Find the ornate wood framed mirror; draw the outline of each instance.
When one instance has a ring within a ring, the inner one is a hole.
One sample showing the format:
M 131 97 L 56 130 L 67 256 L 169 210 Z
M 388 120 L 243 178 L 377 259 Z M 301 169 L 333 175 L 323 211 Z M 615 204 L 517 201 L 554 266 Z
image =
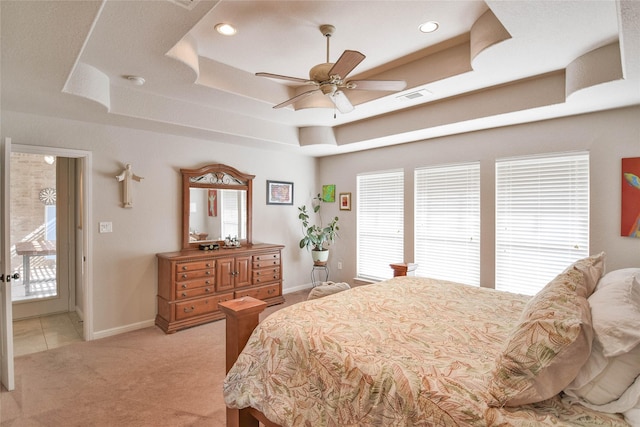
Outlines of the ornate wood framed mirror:
M 243 244 L 252 244 L 252 181 L 255 176 L 243 173 L 229 166 L 222 164 L 210 164 L 197 169 L 181 169 L 183 197 L 183 249 L 197 248 L 201 244 L 207 242 L 223 242 L 226 237 L 236 238 Z

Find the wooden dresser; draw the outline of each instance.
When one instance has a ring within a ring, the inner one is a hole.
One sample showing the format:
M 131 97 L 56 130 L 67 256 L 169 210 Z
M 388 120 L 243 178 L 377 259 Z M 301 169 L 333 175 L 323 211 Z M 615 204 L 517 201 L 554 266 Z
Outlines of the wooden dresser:
M 270 306 L 284 302 L 282 294 L 282 273 L 281 252 L 284 246 L 269 244 L 250 244 L 238 248 L 207 251 L 191 250 L 157 254 L 158 262 L 158 285 L 156 325 L 169 334 L 185 328 L 224 318 L 224 314 L 218 308 L 218 302 L 249 296 L 264 301 Z

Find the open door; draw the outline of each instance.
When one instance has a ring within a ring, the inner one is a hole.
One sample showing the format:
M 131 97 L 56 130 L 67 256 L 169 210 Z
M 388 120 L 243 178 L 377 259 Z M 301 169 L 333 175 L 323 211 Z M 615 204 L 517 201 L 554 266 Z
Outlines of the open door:
M 0 164 L 2 164 L 1 188 L 2 206 L 0 210 L 0 326 L 0 381 L 5 388 L 10 391 L 15 388 L 14 379 L 13 338 L 11 281 L 14 277 L 11 270 L 11 259 L 9 226 L 10 222 L 9 197 L 10 184 L 9 179 L 9 172 L 11 148 L 11 138 L 6 138 L 3 142 L 0 138 Z

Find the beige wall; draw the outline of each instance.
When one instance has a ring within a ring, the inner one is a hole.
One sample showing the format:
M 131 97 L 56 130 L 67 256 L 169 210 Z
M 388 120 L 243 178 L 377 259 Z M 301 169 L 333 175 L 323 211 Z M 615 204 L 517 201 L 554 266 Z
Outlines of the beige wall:
M 155 253 L 179 250 L 181 246 L 181 183 L 180 168 L 194 168 L 210 163 L 224 163 L 256 176 L 254 183 L 253 241 L 284 244 L 283 259 L 283 286 L 288 290 L 299 288 L 310 282 L 310 255 L 300 250 L 297 245 L 300 231 L 296 205 L 305 202 L 315 190 L 316 160 L 306 156 L 248 148 L 215 142 L 137 130 L 2 111 L 2 138 L 11 136 L 13 144 L 47 146 L 91 151 L 93 163 L 92 184 L 92 220 L 90 225 L 93 245 L 93 294 L 94 332 L 99 336 L 111 334 L 121 328 L 147 326 L 156 316 L 157 271 Z M 266 180 L 294 181 L 294 206 L 266 205 Z M 133 184 L 133 209 L 121 208 L 121 184 L 115 179 L 126 163 L 132 163 L 134 173 L 145 178 Z M 109 220 L 113 225 L 113 233 L 98 234 L 98 223 Z
M 284 244 L 283 273 L 285 292 L 301 288 L 310 282 L 310 255 L 299 249 L 300 227 L 297 218 L 297 206 L 308 202 L 320 189 L 322 184 L 336 184 L 336 192 L 353 192 L 353 211 L 339 211 L 337 203 L 323 206 L 323 213 L 339 215 L 341 224 L 341 239 L 334 245 L 330 263 L 332 280 L 351 282 L 355 274 L 356 173 L 404 167 L 406 180 L 405 195 L 407 213 L 405 259 L 412 260 L 412 176 L 414 167 L 480 159 L 482 170 L 482 283 L 488 287 L 493 281 L 493 162 L 496 157 L 586 149 L 591 150 L 591 252 L 608 251 L 608 269 L 640 265 L 640 239 L 619 237 L 620 199 L 620 158 L 640 156 L 640 107 L 627 109 L 477 132 L 363 152 L 317 159 L 284 152 L 276 152 L 172 135 L 2 111 L 2 137 L 11 137 L 14 144 L 37 145 L 92 151 L 93 161 L 92 184 L 93 288 L 94 332 L 102 336 L 127 328 L 146 326 L 152 322 L 156 311 L 156 253 L 180 249 L 180 168 L 192 168 L 208 163 L 224 163 L 256 176 L 254 184 L 254 241 Z M 265 204 L 266 180 L 294 181 L 294 206 L 274 206 Z M 133 184 L 133 209 L 122 209 L 119 185 L 115 177 L 126 163 L 131 163 L 136 174 L 145 178 Z M 100 221 L 112 221 L 113 233 L 97 234 Z M 344 270 L 337 270 L 337 261 L 342 261 Z
M 331 268 L 335 271 L 336 263 L 342 260 L 344 268 L 340 279 L 354 278 L 356 274 L 355 256 L 356 188 L 357 173 L 403 168 L 405 175 L 405 261 L 413 261 L 413 172 L 416 167 L 471 161 L 481 161 L 481 286 L 493 287 L 494 278 L 494 252 L 495 158 L 555 152 L 590 150 L 590 222 L 590 252 L 607 251 L 607 270 L 633 266 L 640 267 L 640 239 L 619 236 L 620 213 L 621 157 L 640 157 L 640 106 L 625 109 L 481 131 L 350 154 L 321 158 L 319 168 L 321 182 L 336 184 L 336 192 L 352 192 L 352 212 L 338 211 L 337 204 L 332 207 L 341 219 L 341 238 L 334 252 Z

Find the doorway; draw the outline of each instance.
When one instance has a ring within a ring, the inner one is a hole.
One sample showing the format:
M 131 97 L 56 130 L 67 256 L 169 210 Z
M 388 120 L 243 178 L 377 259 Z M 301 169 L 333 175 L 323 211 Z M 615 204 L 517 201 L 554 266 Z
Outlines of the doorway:
M 12 145 L 10 160 L 11 189 L 10 194 L 10 208 L 11 270 L 20 274 L 20 279 L 12 282 L 14 345 L 16 355 L 37 351 L 91 338 L 90 323 L 85 321 L 89 313 L 87 289 L 88 280 L 86 260 L 88 234 L 83 226 L 87 221 L 87 205 L 84 185 L 89 154 L 70 150 L 41 147 Z M 22 350 L 26 341 L 26 347 L 36 349 L 31 351 Z

